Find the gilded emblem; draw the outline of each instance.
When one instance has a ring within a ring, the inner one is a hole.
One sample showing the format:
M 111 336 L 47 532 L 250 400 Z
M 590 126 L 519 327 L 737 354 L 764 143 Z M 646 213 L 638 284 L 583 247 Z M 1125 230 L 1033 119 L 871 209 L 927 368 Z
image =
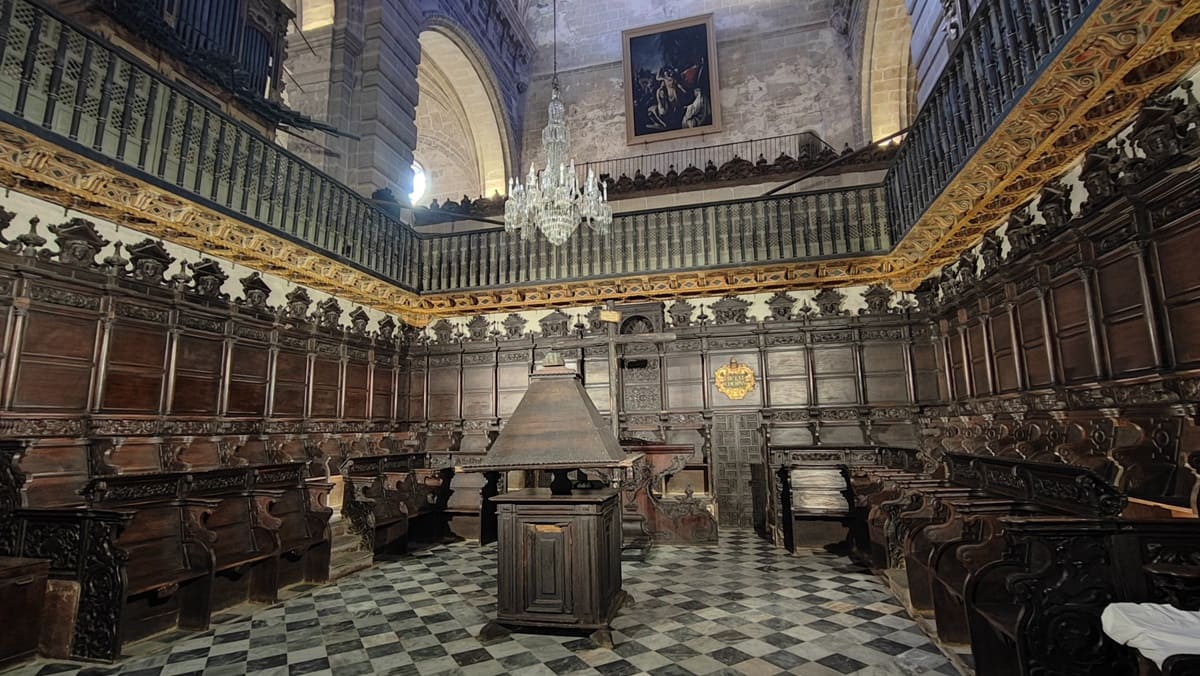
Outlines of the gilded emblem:
M 747 364 L 741 363 L 732 357 L 728 364 L 721 366 L 715 373 L 715 382 L 717 389 L 731 400 L 742 400 L 755 386 L 755 374 Z

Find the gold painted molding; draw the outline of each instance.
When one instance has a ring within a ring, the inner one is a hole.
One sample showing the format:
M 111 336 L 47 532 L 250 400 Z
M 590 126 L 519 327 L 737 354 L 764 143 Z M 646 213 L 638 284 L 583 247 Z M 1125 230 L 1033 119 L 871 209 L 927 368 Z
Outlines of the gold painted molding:
M 1200 3 L 1195 0 L 1104 0 L 1036 82 L 889 255 L 624 277 L 487 290 L 417 295 L 275 235 L 89 160 L 12 126 L 0 124 L 0 182 L 49 201 L 320 290 L 395 315 L 411 325 L 423 326 L 435 317 L 597 303 L 608 300 L 646 300 L 885 282 L 906 291 L 972 246 L 1051 180 L 1063 174 L 1091 145 L 1129 124 L 1146 97 L 1200 63 Z
M 890 283 L 899 290 L 912 290 L 925 278 L 975 245 L 1019 206 L 1034 197 L 1044 185 L 1065 173 L 1092 145 L 1116 133 L 1134 119 L 1142 102 L 1163 86 L 1176 81 L 1200 61 L 1200 32 L 1193 26 L 1200 17 L 1200 3 L 1193 0 L 1103 0 L 1007 116 L 889 255 Z M 1187 21 L 1189 30 L 1176 31 Z
M 0 123 L 0 183 L 50 202 L 107 220 L 143 233 L 290 280 L 396 316 L 413 325 L 424 325 L 429 319 L 427 304 L 420 296 L 237 219 L 189 201 L 176 194 L 125 175 L 114 168 L 75 154 L 11 125 Z

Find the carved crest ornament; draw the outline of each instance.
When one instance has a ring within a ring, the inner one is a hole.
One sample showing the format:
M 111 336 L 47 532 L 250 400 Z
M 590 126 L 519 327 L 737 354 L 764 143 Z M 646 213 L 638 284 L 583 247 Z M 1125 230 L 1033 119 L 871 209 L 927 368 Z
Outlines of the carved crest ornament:
M 731 357 L 729 363 L 718 368 L 714 375 L 714 382 L 718 390 L 728 398 L 736 401 L 744 399 L 753 389 L 755 385 L 755 374 L 749 365 L 742 363 Z

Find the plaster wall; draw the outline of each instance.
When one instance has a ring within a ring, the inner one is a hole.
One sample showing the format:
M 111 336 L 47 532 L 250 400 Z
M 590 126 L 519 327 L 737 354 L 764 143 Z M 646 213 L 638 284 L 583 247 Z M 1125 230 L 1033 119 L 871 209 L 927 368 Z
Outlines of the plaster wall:
M 558 0 L 558 69 L 572 139 L 573 157 L 580 162 L 767 137 L 811 130 L 839 150 L 846 142 L 856 146 L 862 136 L 856 69 L 847 37 L 831 24 L 838 0 L 674 0 L 668 3 L 639 0 L 614 0 L 602 3 L 588 0 Z M 621 32 L 627 29 L 709 13 L 713 13 L 723 128 L 719 133 L 626 146 Z M 526 100 L 522 168 L 543 161 L 539 136 L 546 121 L 553 65 L 553 18 L 550 0 L 533 0 L 526 9 L 526 23 L 536 48 L 530 87 Z

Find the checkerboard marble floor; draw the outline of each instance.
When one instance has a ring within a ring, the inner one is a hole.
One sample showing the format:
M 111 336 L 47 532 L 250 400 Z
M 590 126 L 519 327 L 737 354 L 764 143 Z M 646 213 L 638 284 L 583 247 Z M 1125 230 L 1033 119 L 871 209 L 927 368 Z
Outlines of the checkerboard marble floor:
M 720 545 L 704 547 L 656 546 L 647 562 L 624 564 L 625 586 L 637 602 L 614 621 L 614 650 L 600 649 L 583 636 L 518 634 L 484 647 L 473 636 L 495 612 L 495 548 L 461 543 L 435 546 L 376 566 L 245 616 L 227 612 L 207 633 L 163 636 L 131 647 L 131 658 L 113 668 L 44 661 L 17 667 L 15 675 L 120 673 L 140 676 L 276 674 L 395 675 L 596 674 L 604 675 L 769 674 L 833 675 L 952 674 L 958 673 L 870 572 L 841 557 L 822 552 L 791 555 L 744 531 L 722 532 Z

